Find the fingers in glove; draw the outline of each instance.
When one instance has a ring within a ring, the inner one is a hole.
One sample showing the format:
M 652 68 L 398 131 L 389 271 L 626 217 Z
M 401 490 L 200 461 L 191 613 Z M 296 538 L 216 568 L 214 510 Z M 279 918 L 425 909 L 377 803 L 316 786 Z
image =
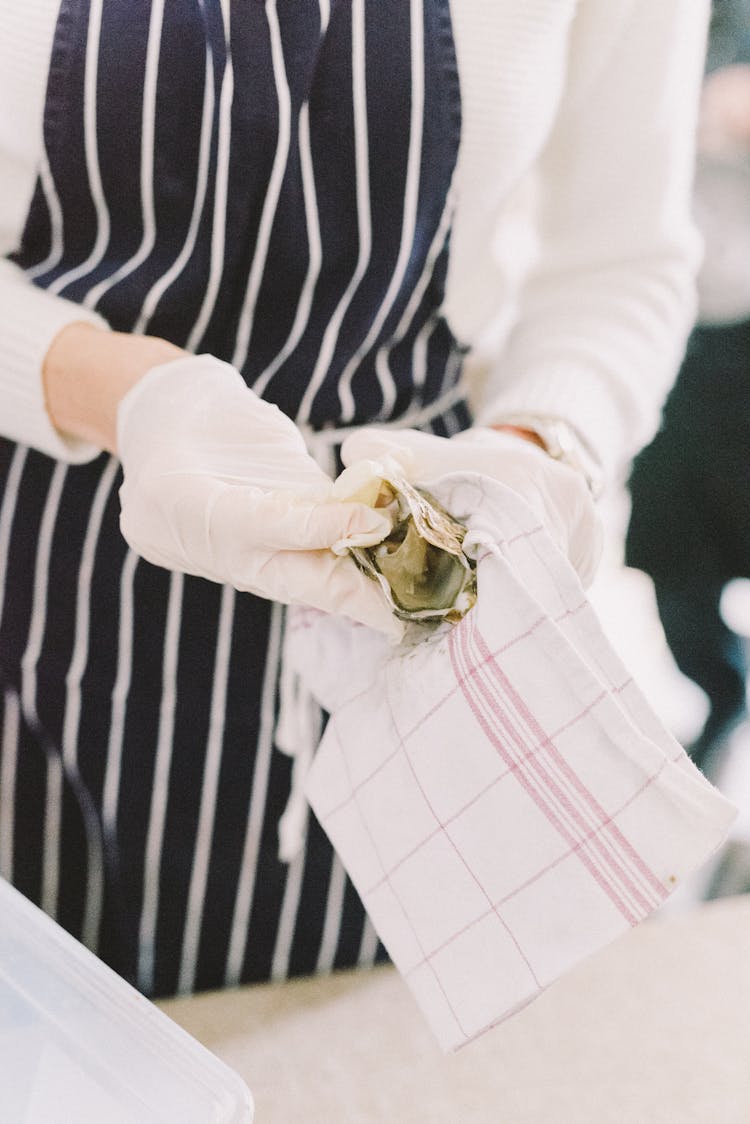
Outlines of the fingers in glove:
M 381 461 L 388 456 L 398 462 L 407 478 L 413 483 L 422 483 L 457 471 L 475 471 L 502 479 L 509 456 L 515 464 L 521 458 L 529 459 L 532 464 L 548 456 L 543 451 L 517 435 L 473 428 L 450 439 L 409 429 L 396 431 L 387 428 L 367 427 L 351 435 L 342 446 L 342 461 L 347 467 L 361 460 Z
M 387 456 L 393 457 L 402 467 L 407 476 L 412 476 L 424 455 L 431 441 L 445 441 L 413 430 L 405 430 L 397 432 L 384 428 L 368 427 L 357 431 L 344 440 L 341 451 L 342 462 L 347 467 L 361 460 L 381 460 Z
M 282 492 L 259 494 L 251 488 L 228 488 L 215 495 L 209 517 L 209 532 L 218 544 L 228 541 L 245 550 L 266 550 L 311 551 L 329 548 L 343 538 L 357 537 L 360 542 L 379 543 L 391 530 L 390 519 L 361 503 L 315 502 Z
M 248 588 L 255 593 L 286 604 L 304 604 L 325 612 L 344 616 L 383 633 L 395 642 L 401 641 L 405 627 L 394 615 L 378 585 L 360 571 L 350 557 L 336 557 L 327 550 L 317 551 L 284 551 L 268 554 L 255 572 Z
M 268 494 L 254 487 L 229 485 L 210 478 L 193 478 L 174 473 L 167 489 L 162 481 L 152 488 L 146 483 L 135 489 L 126 479 L 120 491 L 122 533 L 129 545 L 142 557 L 188 573 L 194 573 L 229 582 L 250 563 L 254 552 L 286 550 L 308 551 L 329 548 L 342 539 L 354 538 L 366 544 L 380 542 L 392 530 L 389 518 L 360 503 L 316 502 L 282 492 Z M 165 526 L 169 528 L 169 551 L 163 548 Z

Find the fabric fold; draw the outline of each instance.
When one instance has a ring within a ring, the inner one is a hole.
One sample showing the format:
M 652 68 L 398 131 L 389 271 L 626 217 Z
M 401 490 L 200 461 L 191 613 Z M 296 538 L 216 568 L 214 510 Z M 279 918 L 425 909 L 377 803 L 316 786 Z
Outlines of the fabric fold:
M 478 560 L 478 602 L 462 622 L 430 631 L 411 625 L 402 644 L 395 648 L 366 628 L 302 609 L 289 622 L 288 658 L 331 717 L 306 782 L 307 796 L 364 902 L 376 929 L 444 1050 L 456 1050 L 527 1003 L 563 973 L 649 916 L 681 882 L 722 843 L 736 811 L 698 772 L 660 721 L 608 642 L 571 566 L 518 495 L 500 483 L 462 473 L 427 485 L 451 514 L 469 525 L 468 546 Z

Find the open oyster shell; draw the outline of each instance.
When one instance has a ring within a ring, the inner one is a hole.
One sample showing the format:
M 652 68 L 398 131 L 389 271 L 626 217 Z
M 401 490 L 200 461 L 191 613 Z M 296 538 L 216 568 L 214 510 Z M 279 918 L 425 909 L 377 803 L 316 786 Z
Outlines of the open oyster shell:
M 439 619 L 460 620 L 476 601 L 475 563 L 463 553 L 462 545 L 467 528 L 451 517 L 427 492 L 415 487 L 398 474 L 389 470 L 387 476 L 371 477 L 355 494 L 347 497 L 386 511 L 391 518 L 393 529 L 383 541 L 373 546 L 350 546 L 350 553 L 361 569 L 380 584 L 396 616 L 405 621 Z

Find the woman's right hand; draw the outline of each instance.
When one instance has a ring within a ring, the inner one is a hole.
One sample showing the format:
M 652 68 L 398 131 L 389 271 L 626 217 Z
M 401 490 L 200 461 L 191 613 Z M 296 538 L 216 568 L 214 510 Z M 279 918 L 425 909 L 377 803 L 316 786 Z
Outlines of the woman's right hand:
M 356 535 L 362 542 L 377 543 L 391 530 L 386 518 L 364 505 L 332 500 L 332 482 L 313 460 L 296 425 L 275 406 L 259 398 L 246 385 L 236 368 L 206 355 L 178 358 L 152 369 L 124 395 L 117 412 L 117 450 L 123 465 L 121 529 L 131 548 L 151 563 L 207 578 L 284 603 L 299 603 L 348 616 L 394 636 L 401 632 L 377 586 L 364 576 L 349 557 L 337 557 L 328 549 L 339 540 Z
M 363 505 L 328 502 L 333 484 L 307 453 L 301 433 L 290 419 L 249 390 L 236 369 L 209 356 L 194 357 L 162 339 L 112 332 L 77 321 L 59 332 L 47 355 L 43 372 L 48 412 L 58 430 L 119 455 L 124 468 L 121 527 L 128 544 L 146 560 L 287 603 L 300 603 L 352 617 L 398 639 L 402 631 L 376 585 L 368 580 L 348 557 L 336 557 L 327 547 L 355 533 L 363 541 L 378 541 L 391 528 L 382 517 Z

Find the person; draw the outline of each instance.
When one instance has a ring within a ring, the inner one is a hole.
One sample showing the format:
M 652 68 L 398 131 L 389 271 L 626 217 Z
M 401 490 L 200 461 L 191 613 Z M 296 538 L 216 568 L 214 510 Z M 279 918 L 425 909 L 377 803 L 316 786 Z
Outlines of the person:
M 461 0 L 271 0 L 246 6 L 212 0 L 134 5 L 115 0 L 2 0 L 0 27 L 1 420 L 0 467 L 0 668 L 3 686 L 0 855 L 1 872 L 149 996 L 372 963 L 384 953 L 319 825 L 308 815 L 302 851 L 287 865 L 277 857 L 277 827 L 290 790 L 291 761 L 279 751 L 275 712 L 289 692 L 283 671 L 284 604 L 307 604 L 394 634 L 394 621 L 374 585 L 332 547 L 343 539 L 378 542 L 384 518 L 368 508 L 330 499 L 342 438 L 375 421 L 392 441 L 416 428 L 432 447 L 512 481 L 588 581 L 596 564 L 600 533 L 588 485 L 651 435 L 692 319 L 698 242 L 689 211 L 692 148 L 708 13 L 705 0 L 582 0 Z M 492 237 L 506 207 L 529 176 L 538 186 L 539 252 L 477 410 L 469 409 L 462 372 L 467 351 L 512 297 Z
M 747 517 L 750 489 L 746 451 L 750 437 L 750 100 L 750 14 L 746 4 L 730 0 L 713 9 L 718 24 L 712 34 L 699 126 L 694 212 L 705 239 L 705 256 L 699 277 L 698 323 L 690 337 L 686 357 L 665 407 L 662 425 L 653 442 L 636 457 L 630 479 L 631 511 L 626 538 L 626 563 L 646 571 L 653 579 L 657 605 L 666 640 L 680 670 L 705 690 L 710 707 L 702 729 L 687 748 L 694 762 L 710 776 L 717 776 L 734 730 L 747 717 L 746 686 L 748 667 L 745 642 L 722 618 L 720 606 L 723 589 L 733 577 L 750 577 L 750 537 Z M 726 35 L 727 24 L 738 33 L 731 40 Z

